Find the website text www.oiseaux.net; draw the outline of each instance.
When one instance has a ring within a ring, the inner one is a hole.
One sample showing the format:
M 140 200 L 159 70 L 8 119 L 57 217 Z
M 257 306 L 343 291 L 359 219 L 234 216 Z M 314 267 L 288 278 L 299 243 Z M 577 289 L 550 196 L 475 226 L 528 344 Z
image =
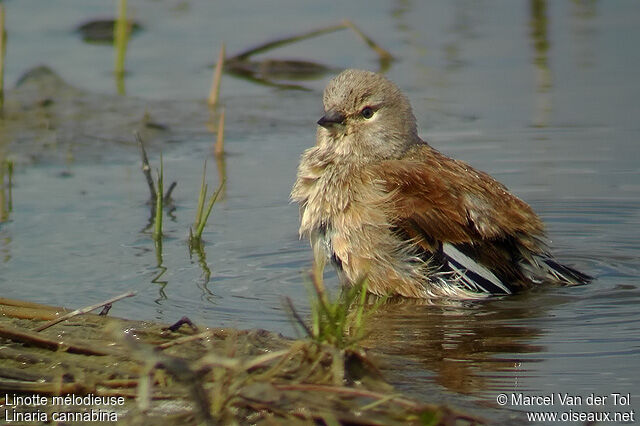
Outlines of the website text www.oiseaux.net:
M 636 423 L 635 411 L 631 405 L 631 394 L 614 393 L 605 394 L 574 395 L 566 393 L 552 393 L 544 395 L 529 395 L 522 393 L 501 393 L 495 398 L 499 405 L 504 406 L 531 408 L 531 411 L 526 411 L 526 418 L 532 422 L 599 422 Z

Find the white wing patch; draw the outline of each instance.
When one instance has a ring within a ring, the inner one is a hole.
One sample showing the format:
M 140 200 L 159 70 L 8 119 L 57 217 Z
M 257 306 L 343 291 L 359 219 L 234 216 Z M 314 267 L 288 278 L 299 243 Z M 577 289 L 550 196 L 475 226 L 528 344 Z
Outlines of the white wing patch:
M 443 252 L 450 259 L 449 266 L 459 275 L 459 279 L 468 287 L 473 290 L 488 293 L 497 293 L 489 288 L 494 286 L 501 290 L 504 294 L 512 294 L 511 290 L 497 277 L 492 272 L 482 265 L 478 263 L 460 251 L 450 243 L 443 243 Z M 468 276 L 469 271 L 481 278 L 481 281 Z

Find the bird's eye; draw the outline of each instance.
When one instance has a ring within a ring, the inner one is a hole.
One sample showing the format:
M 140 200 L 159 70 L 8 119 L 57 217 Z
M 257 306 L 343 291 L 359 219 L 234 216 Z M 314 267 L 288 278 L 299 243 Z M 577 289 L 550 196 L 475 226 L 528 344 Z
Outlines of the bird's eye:
M 366 119 L 370 119 L 372 118 L 374 114 L 374 110 L 370 107 L 366 107 L 361 110 L 361 115 Z

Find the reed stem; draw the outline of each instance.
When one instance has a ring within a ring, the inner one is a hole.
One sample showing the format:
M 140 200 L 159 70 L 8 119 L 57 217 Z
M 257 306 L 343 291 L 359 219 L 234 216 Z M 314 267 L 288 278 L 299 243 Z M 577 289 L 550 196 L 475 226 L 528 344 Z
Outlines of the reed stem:
M 225 60 L 225 45 L 223 42 L 219 51 L 218 58 L 214 71 L 211 88 L 209 93 L 208 102 L 209 106 L 213 107 L 217 105 L 219 100 L 219 95 L 221 79 Z

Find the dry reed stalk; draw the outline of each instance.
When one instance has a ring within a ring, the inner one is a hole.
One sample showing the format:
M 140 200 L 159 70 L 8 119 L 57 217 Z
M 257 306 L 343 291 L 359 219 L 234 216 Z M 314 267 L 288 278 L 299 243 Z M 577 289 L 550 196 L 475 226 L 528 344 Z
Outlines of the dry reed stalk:
M 61 311 L 37 309 L 19 306 L 4 305 L 0 303 L 0 316 L 4 317 L 37 320 L 51 320 L 57 318 L 61 313 Z
M 216 106 L 218 102 L 219 98 L 220 85 L 225 59 L 225 45 L 223 42 L 219 51 L 218 58 L 214 72 L 210 91 L 208 99 L 208 104 L 212 107 Z
M 381 60 L 385 61 L 389 61 L 393 59 L 392 55 L 387 51 L 381 47 L 372 39 L 362 32 L 354 23 L 347 19 L 341 21 L 346 27 L 352 30 L 373 50 L 378 54 Z
M 68 340 L 62 341 L 56 339 L 48 338 L 36 332 L 29 331 L 7 326 L 0 326 L 0 336 L 7 339 L 28 344 L 33 346 L 55 351 L 60 350 L 68 352 L 89 355 L 116 355 L 119 353 L 110 348 L 103 348 L 89 347 L 82 343 L 78 342 L 72 342 Z
M 5 305 L 10 306 L 21 307 L 59 312 L 60 311 L 68 312 L 68 309 L 61 307 L 48 305 L 32 302 L 22 300 L 0 297 L 0 305 Z

